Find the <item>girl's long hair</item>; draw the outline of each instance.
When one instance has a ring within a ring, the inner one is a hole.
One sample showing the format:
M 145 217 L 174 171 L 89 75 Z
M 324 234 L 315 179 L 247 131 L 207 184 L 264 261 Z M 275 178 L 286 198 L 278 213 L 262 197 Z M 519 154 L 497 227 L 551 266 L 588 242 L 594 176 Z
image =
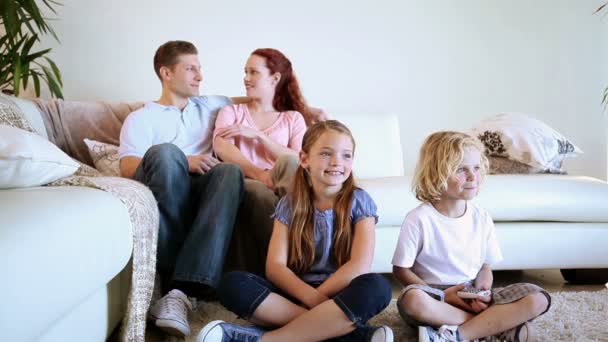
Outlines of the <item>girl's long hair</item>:
M 252 54 L 264 58 L 271 74 L 280 73 L 281 77 L 276 87 L 273 102 L 274 108 L 278 111 L 298 111 L 303 115 L 307 126 L 311 126 L 312 120 L 309 109 L 302 94 L 296 77 L 293 71 L 291 62 L 283 53 L 275 49 L 268 48 L 256 49 Z
M 314 262 L 315 254 L 314 229 L 314 201 L 315 197 L 308 171 L 301 166 L 297 170 L 295 175 L 293 191 L 289 196 L 292 210 L 292 218 L 289 232 L 288 267 L 297 274 L 303 274 L 308 271 Z M 354 228 L 351 221 L 351 210 L 354 192 L 356 188 L 352 172 L 344 182 L 334 202 L 334 227 L 332 245 L 332 254 L 336 263 L 336 267 L 340 267 L 349 260 L 354 232 Z M 327 120 L 313 125 L 307 130 L 303 138 L 302 147 L 302 152 L 309 154 L 312 146 L 324 132 L 331 130 L 347 135 L 351 139 L 353 146 L 353 156 L 355 148 L 355 141 L 349 129 L 339 121 L 333 120 Z

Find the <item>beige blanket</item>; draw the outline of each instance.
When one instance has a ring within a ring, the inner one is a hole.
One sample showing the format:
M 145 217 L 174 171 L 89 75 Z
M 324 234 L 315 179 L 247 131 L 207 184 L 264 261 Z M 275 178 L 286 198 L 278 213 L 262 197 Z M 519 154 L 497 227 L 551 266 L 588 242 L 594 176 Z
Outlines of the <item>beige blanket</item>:
M 86 186 L 109 192 L 118 198 L 127 206 L 133 231 L 132 280 L 126 314 L 123 320 L 121 335 L 122 341 L 145 341 L 146 315 L 151 300 L 154 287 L 159 217 L 156 201 L 150 190 L 136 181 L 115 177 L 103 177 L 93 168 L 81 163 L 80 169 L 73 175 L 47 185 L 52 186 Z M 111 134 L 117 135 L 120 127 L 116 128 L 116 121 L 122 122 L 128 113 L 137 106 L 120 104 L 115 107 L 102 103 L 90 103 L 87 108 L 87 103 L 67 102 L 58 100 L 48 101 L 37 100 L 37 104 L 42 112 L 49 139 L 73 157 L 80 160 L 91 160 L 83 157 L 81 136 L 88 135 L 87 126 L 99 134 L 93 134 L 92 138 L 102 140 L 112 139 Z M 9 97 L 0 94 L 0 124 L 6 124 L 34 132 L 20 110 Z M 116 117 L 108 117 L 104 109 L 118 108 Z M 108 129 L 104 130 L 101 122 L 110 123 Z M 103 138 L 103 134 L 108 135 L 108 139 Z M 74 125 L 81 127 L 70 127 Z

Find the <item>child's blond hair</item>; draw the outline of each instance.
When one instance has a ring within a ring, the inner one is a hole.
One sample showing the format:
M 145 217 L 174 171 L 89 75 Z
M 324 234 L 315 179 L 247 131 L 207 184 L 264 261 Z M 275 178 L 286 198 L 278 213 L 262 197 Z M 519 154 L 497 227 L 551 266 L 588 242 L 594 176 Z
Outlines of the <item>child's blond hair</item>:
M 416 168 L 412 186 L 413 191 L 417 199 L 424 202 L 434 202 L 440 199 L 443 192 L 447 191 L 447 183 L 450 176 L 454 175 L 463 159 L 464 151 L 466 147 L 475 147 L 480 151 L 481 157 L 481 174 L 483 178 L 488 170 L 489 165 L 488 160 L 484 153 L 485 147 L 480 141 L 473 137 L 464 133 L 452 131 L 441 131 L 434 133 L 427 137 L 421 148 L 418 162 Z

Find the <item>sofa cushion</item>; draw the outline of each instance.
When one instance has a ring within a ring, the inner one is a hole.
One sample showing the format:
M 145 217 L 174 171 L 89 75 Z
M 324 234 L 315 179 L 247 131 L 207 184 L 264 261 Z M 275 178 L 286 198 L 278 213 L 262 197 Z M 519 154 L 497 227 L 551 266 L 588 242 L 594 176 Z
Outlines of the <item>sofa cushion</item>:
M 575 222 L 608 222 L 608 183 L 589 177 L 546 174 L 524 174 L 520 175 L 488 175 L 475 202 L 489 211 L 494 221 L 552 221 Z M 369 179 L 357 179 L 357 184 L 370 193 L 378 207 L 379 220 L 378 225 L 400 226 L 407 212 L 416 207 L 420 202 L 416 200 L 411 190 L 411 175 L 402 177 L 389 177 Z
M 119 147 L 115 145 L 104 143 L 95 140 L 83 139 L 89 150 L 89 153 L 94 163 L 95 168 L 105 176 L 120 176 L 120 167 L 118 151 Z
M 28 122 L 33 130 L 44 138 L 48 139 L 48 135 L 43 121 L 40 112 L 37 107 L 32 101 L 24 99 L 10 96 L 11 100 L 15 103 L 22 112 L 22 114 Z
M 78 305 L 90 295 L 103 287 L 125 267 L 131 255 L 132 245 L 132 231 L 126 206 L 114 196 L 101 190 L 81 187 L 39 187 L 0 191 L 0 206 L 2 210 L 0 229 L 0 250 L 4 251 L 0 263 L 2 277 L 5 281 L 0 282 L 0 292 L 5 297 L 0 309 L 0 316 L 9 320 L 0 335 L 2 340 L 34 340 L 51 325 Z M 32 314 L 32 307 L 37 313 Z
M 12 126 L 0 125 L 0 165 L 0 189 L 26 187 L 42 185 L 70 175 L 78 169 L 79 165 L 49 141 L 35 133 L 29 132 Z
M 356 145 L 353 169 L 354 176 L 361 178 L 400 176 L 404 175 L 403 162 L 403 156 L 401 147 L 398 117 L 394 114 L 379 114 L 375 113 L 365 114 L 357 114 L 339 113 L 330 118 L 338 120 L 345 124 L 351 131 L 354 137 Z
M 484 143 L 488 155 L 500 156 L 553 173 L 563 173 L 562 164 L 564 158 L 583 153 L 573 142 L 543 122 L 527 115 L 519 113 L 501 113 L 479 122 L 473 129 L 473 135 Z

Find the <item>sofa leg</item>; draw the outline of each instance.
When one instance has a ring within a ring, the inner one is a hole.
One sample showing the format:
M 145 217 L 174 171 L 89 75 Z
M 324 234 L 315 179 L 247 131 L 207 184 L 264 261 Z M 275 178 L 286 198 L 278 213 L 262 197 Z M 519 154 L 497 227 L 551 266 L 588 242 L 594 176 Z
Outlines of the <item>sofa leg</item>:
M 608 282 L 608 268 L 604 268 L 600 269 L 560 269 L 560 271 L 565 280 L 571 284 L 579 285 L 588 284 L 603 284 Z

